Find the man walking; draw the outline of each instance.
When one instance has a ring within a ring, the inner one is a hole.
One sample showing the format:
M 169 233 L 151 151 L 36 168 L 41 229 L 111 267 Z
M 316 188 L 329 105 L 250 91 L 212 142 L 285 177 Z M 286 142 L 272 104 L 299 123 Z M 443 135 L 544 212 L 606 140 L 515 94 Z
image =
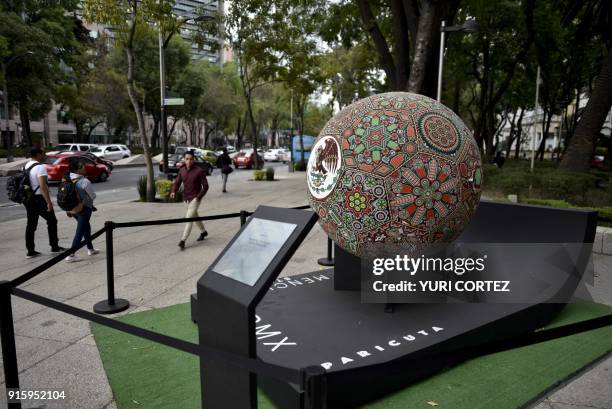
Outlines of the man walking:
M 93 202 L 96 196 L 91 183 L 86 176 L 85 163 L 76 158 L 69 163 L 70 179 L 75 185 L 80 204 L 78 211 L 69 211 L 68 215 L 75 218 L 77 222 L 77 226 L 71 247 L 72 252 L 65 258 L 65 262 L 73 262 L 78 261 L 76 254 L 76 249 L 84 237 L 87 248 L 89 257 L 99 253 L 93 246 L 91 239 L 91 228 L 90 221 L 94 208 Z
M 47 180 L 48 174 L 44 163 L 45 155 L 41 148 L 32 148 L 30 152 L 31 160 L 26 163 L 25 168 L 29 170 L 29 181 L 31 189 L 33 193 L 32 197 L 24 203 L 27 213 L 26 240 L 27 258 L 37 257 L 42 253 L 35 251 L 35 244 L 34 239 L 39 217 L 46 219 L 51 253 L 58 253 L 66 250 L 58 245 L 57 222 L 48 188 Z
M 231 166 L 232 161 L 229 155 L 226 146 L 222 150 L 223 153 L 218 157 L 217 162 L 217 167 L 221 169 L 222 179 L 222 192 L 227 193 L 226 187 L 228 178 L 228 176 L 233 170 Z
M 184 156 L 184 161 L 185 165 L 181 168 L 175 181 L 172 187 L 170 197 L 174 198 L 176 192 L 182 184 L 184 189 L 183 194 L 184 201 L 187 209 L 186 218 L 198 217 L 198 209 L 204 196 L 207 192 L 209 186 L 205 174 L 201 169 L 194 165 L 194 151 L 187 151 Z M 178 245 L 182 251 L 185 247 L 185 242 L 191 232 L 193 222 L 186 223 L 182 237 Z M 202 241 L 208 234 L 205 229 L 204 224 L 200 221 L 195 221 L 196 224 L 200 230 L 200 235 L 196 241 Z

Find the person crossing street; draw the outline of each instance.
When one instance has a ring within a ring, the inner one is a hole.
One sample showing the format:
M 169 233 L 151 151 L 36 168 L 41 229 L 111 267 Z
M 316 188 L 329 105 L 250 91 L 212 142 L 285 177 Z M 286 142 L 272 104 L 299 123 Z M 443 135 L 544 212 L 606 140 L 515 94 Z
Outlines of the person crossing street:
M 186 218 L 198 217 L 198 210 L 201 204 L 202 199 L 207 192 L 209 187 L 207 179 L 203 171 L 198 167 L 194 165 L 194 157 L 195 155 L 193 151 L 187 151 L 184 156 L 184 165 L 180 170 L 177 177 L 172 186 L 170 197 L 174 199 L 177 191 L 183 184 L 183 197 L 186 208 Z M 192 228 L 194 222 L 187 222 L 184 229 L 182 237 L 178 244 L 182 251 L 185 247 L 185 243 L 191 232 Z M 195 222 L 201 233 L 196 241 L 203 241 L 208 235 L 204 225 L 200 220 Z

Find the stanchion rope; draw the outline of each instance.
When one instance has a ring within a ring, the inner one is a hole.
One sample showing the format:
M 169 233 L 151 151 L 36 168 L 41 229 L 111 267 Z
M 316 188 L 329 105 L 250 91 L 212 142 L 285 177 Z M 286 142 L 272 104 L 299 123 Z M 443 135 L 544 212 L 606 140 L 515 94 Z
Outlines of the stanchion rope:
M 205 345 L 200 345 L 151 331 L 142 328 L 118 321 L 72 306 L 17 288 L 12 289 L 14 295 L 59 311 L 127 333 L 159 343 L 178 350 L 199 356 L 201 351 L 210 356 L 220 358 L 254 373 L 258 373 L 288 382 L 299 384 L 302 379 L 301 372 L 299 371 L 268 363 L 255 359 L 245 357 Z
M 54 265 L 63 260 L 69 254 L 73 253 L 73 249 L 68 249 L 63 252 L 55 256 L 49 260 L 26 273 L 10 281 L 12 288 L 20 285 L 35 277 Z M 91 239 L 92 241 L 98 237 L 106 232 L 106 227 L 104 227 L 91 235 Z M 77 247 L 74 251 L 78 250 L 86 245 L 86 241 L 82 241 Z

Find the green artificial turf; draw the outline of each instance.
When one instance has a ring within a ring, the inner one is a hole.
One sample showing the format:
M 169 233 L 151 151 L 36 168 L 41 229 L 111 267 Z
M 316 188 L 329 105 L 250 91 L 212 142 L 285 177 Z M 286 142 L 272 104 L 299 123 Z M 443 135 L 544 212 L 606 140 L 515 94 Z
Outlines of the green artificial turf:
M 519 407 L 570 376 L 612 349 L 612 326 L 531 346 L 482 357 L 466 362 L 365 406 L 372 409 L 442 408 L 463 409 L 494 408 L 498 409 Z M 197 357 L 159 344 L 92 323 L 92 330 L 119 409 L 138 408 L 200 408 L 199 366 Z M 197 343 L 197 327 L 190 321 L 190 305 L 188 303 L 124 316 L 117 320 L 192 342 Z M 574 304 L 568 306 L 548 327 L 563 325 L 611 313 L 612 307 L 598 304 Z M 259 397 L 259 408 L 276 408 L 260 390 Z

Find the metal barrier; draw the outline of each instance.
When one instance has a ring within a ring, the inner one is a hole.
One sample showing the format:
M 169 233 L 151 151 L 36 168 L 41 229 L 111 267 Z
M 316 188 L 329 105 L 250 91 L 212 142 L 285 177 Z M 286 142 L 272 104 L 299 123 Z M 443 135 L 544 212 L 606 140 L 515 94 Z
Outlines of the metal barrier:
M 117 223 L 110 221 L 105 222 L 104 227 L 90 236 L 92 241 L 106 233 L 107 257 L 107 299 L 96 303 L 93 308 L 95 313 L 78 308 L 17 288 L 64 259 L 74 249 L 69 249 L 11 281 L 0 281 L 0 334 L 6 389 L 19 388 L 19 381 L 11 298 L 13 295 L 50 308 L 155 342 L 198 356 L 202 350 L 209 354 L 242 367 L 254 373 L 263 375 L 300 386 L 304 395 L 305 409 L 323 408 L 325 400 L 325 371 L 319 367 L 311 367 L 295 370 L 249 358 L 222 350 L 192 343 L 184 340 L 164 335 L 105 317 L 97 314 L 108 314 L 120 312 L 128 308 L 130 303 L 126 300 L 115 298 L 114 285 L 114 268 L 113 231 L 118 228 L 172 224 L 194 221 L 207 221 L 238 217 L 242 227 L 253 212 L 243 211 L 235 213 L 187 218 Z M 8 401 L 8 408 L 21 408 L 20 401 Z M 83 241 L 77 246 L 76 250 L 85 246 L 87 242 Z M 308 209 L 308 205 L 295 207 L 295 209 Z

